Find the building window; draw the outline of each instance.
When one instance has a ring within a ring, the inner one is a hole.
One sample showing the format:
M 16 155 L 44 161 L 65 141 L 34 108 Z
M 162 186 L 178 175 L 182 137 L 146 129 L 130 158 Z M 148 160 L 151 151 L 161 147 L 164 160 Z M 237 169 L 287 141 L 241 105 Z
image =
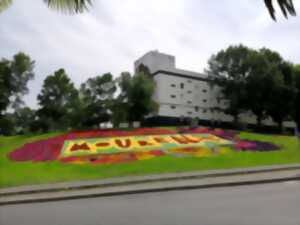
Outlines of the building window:
M 208 111 L 205 109 L 203 109 L 203 113 L 206 113 Z
M 208 101 L 205 99 L 202 101 L 205 103 Z
M 175 84 L 171 84 L 171 87 L 176 87 L 176 85 Z
M 207 90 L 205 89 L 203 89 L 203 93 L 207 93 Z
M 192 104 L 192 101 L 189 101 L 186 103 L 191 104 Z
M 172 104 L 171 109 L 176 109 L 176 106 L 173 106 Z
M 176 95 L 172 95 L 169 97 L 173 98 L 176 98 Z
M 184 83 L 181 83 L 180 85 L 181 89 L 184 89 Z
M 188 91 L 188 94 L 191 94 L 192 92 L 193 91 Z
M 188 80 L 188 83 L 192 83 L 192 81 L 190 80 Z
M 192 112 L 188 112 L 189 115 L 192 115 Z
M 199 107 L 197 105 L 195 108 L 196 113 L 197 112 L 199 112 Z
M 217 102 L 219 105 L 221 101 L 220 98 L 217 98 Z

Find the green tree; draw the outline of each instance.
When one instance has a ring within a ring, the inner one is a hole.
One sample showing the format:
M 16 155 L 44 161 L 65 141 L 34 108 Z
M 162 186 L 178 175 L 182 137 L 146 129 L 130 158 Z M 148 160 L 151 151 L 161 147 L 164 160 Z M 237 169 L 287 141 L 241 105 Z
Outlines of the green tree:
M 132 76 L 128 73 L 122 73 L 119 79 L 120 94 L 115 101 L 113 108 L 113 114 L 115 123 L 120 122 L 125 120 L 131 122 L 137 121 L 141 121 L 147 116 L 157 111 L 158 107 L 157 103 L 153 101 L 152 97 L 155 90 L 155 83 L 153 79 L 143 73 L 137 73 Z
M 148 67 L 143 64 L 141 64 L 137 67 L 136 72 L 137 73 L 144 73 L 146 75 L 151 76 L 151 73 L 149 67 Z
M 246 83 L 247 77 L 250 71 L 248 60 L 249 56 L 253 50 L 250 49 L 242 45 L 237 46 L 229 46 L 226 50 L 222 50 L 215 55 L 210 58 L 208 62 L 208 68 L 206 72 L 211 82 L 212 87 L 216 86 L 216 85 L 220 87 L 221 96 L 226 99 L 227 99 L 228 103 L 226 109 L 223 111 L 227 114 L 233 116 L 235 124 L 237 124 L 239 116 L 246 108 L 245 102 L 246 94 Z
M 292 112 L 294 109 L 294 104 L 295 100 L 296 90 L 294 86 L 293 73 L 293 65 L 284 61 L 281 65 L 279 65 L 277 76 L 275 79 L 273 90 L 272 90 L 270 99 L 267 105 L 268 113 L 271 117 L 278 125 L 279 130 L 282 131 L 283 129 L 283 124 L 284 120 L 288 120 L 288 119 L 292 118 Z
M 0 118 L 0 135 L 13 135 L 15 132 L 15 126 L 12 114 L 10 113 L 5 114 L 7 115 L 2 115 Z
M 13 92 L 12 74 L 10 66 L 10 62 L 7 60 L 3 60 L 1 61 L 0 62 L 0 93 L 1 91 L 0 100 L 0 118 L 1 118 L 9 105 L 10 101 L 9 99 Z
M 1 92 L 0 99 L 0 115 L 6 111 L 9 106 L 13 108 L 17 108 L 23 103 L 22 99 L 23 95 L 28 94 L 28 89 L 27 85 L 30 80 L 34 78 L 34 72 L 33 74 L 34 65 L 34 61 L 31 60 L 29 56 L 21 52 L 15 55 L 14 55 L 12 60 L 2 59 L 0 62 L 0 94 Z
M 299 130 L 300 128 L 300 65 L 295 65 L 294 68 L 294 81 L 296 92 L 294 102 L 294 111 L 293 116 L 296 123 L 298 127 Z
M 92 4 L 92 0 L 43 0 L 45 4 L 47 4 L 48 7 L 59 11 L 70 13 L 81 13 L 87 10 L 90 5 Z M 0 12 L 4 10 L 10 6 L 12 4 L 13 0 L 0 0 Z
M 114 82 L 113 77 L 110 73 L 108 73 L 101 76 L 96 76 L 98 77 L 88 79 L 85 83 L 81 85 L 80 93 L 81 103 L 81 109 L 82 115 L 84 115 L 81 119 L 82 127 L 89 127 L 94 126 L 99 127 L 100 122 L 101 123 L 110 121 L 111 117 L 111 110 L 114 94 L 116 90 L 116 86 Z
M 128 100 L 128 96 L 130 91 L 131 85 L 131 80 L 132 78 L 130 73 L 124 72 L 116 79 L 115 83 L 116 82 L 119 88 L 119 95 L 115 98 L 113 102 L 112 109 L 113 114 L 112 119 L 114 126 L 118 126 L 120 123 L 129 121 L 128 120 L 129 106 Z
M 295 91 L 293 77 L 293 67 L 282 58 L 279 53 L 263 48 L 258 51 L 252 50 L 242 46 L 234 46 L 218 53 L 209 60 L 209 68 L 208 73 L 213 85 L 218 85 L 223 95 L 229 102 L 228 108 L 224 111 L 236 118 L 243 111 L 250 111 L 256 116 L 257 122 L 257 127 L 261 128 L 262 120 L 270 116 L 278 125 L 282 131 L 282 125 L 284 120 L 289 118 L 293 109 Z
M 68 76 L 63 69 L 60 69 L 53 74 L 55 75 L 49 75 L 45 80 L 41 92 L 38 96 L 38 101 L 41 108 L 37 112 L 39 119 L 39 123 L 43 130 L 63 130 L 67 129 L 71 127 L 70 122 L 70 117 L 74 112 L 71 106 L 72 101 L 78 97 L 78 92 L 71 81 Z
M 34 61 L 31 60 L 30 57 L 23 53 L 19 53 L 14 55 L 12 60 L 2 59 L 0 62 L 0 125 L 0 133 L 8 135 L 14 133 L 14 123 L 12 114 L 7 115 L 7 111 L 10 107 L 10 109 L 16 110 L 21 107 L 23 103 L 22 99 L 23 95 L 28 94 L 28 89 L 27 85 L 29 81 L 34 78 L 33 67 L 34 69 Z
M 35 110 L 30 109 L 32 108 L 27 107 L 23 107 L 16 110 L 12 116 L 14 121 L 15 131 L 16 134 L 26 134 L 32 131 L 32 127 L 34 123 L 36 114 Z
M 279 53 L 263 48 L 258 51 L 254 51 L 249 55 L 248 62 L 250 70 L 246 82 L 246 89 L 247 109 L 249 110 L 256 116 L 258 128 L 261 128 L 261 123 L 263 119 L 267 118 L 271 111 L 273 116 L 275 116 L 272 109 L 272 102 L 276 102 L 275 98 L 277 97 L 280 98 L 280 95 L 274 95 L 274 91 L 278 91 L 282 77 L 280 66 L 283 64 L 283 60 Z
M 153 94 L 155 90 L 155 84 L 153 80 L 143 73 L 137 73 L 132 77 L 131 84 L 131 89 L 128 96 L 129 108 L 129 116 L 128 114 L 129 121 L 142 121 L 145 117 L 146 116 L 157 111 L 157 103 L 154 102 L 152 98 Z

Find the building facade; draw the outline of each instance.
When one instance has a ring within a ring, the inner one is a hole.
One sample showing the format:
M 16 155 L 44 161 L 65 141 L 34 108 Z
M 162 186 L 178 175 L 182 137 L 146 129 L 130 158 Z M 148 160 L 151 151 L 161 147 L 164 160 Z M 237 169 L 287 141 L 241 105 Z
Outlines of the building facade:
M 156 89 L 153 98 L 159 105 L 159 110 L 156 117 L 167 118 L 197 118 L 201 121 L 212 122 L 212 121 L 225 122 L 229 123 L 233 121 L 232 117 L 221 111 L 226 108 L 227 100 L 221 96 L 219 87 L 215 86 L 213 87 L 209 84 L 209 80 L 207 76 L 201 73 L 184 70 L 176 68 L 175 57 L 167 54 L 161 53 L 157 51 L 152 51 L 147 53 L 139 59 L 134 62 L 135 72 L 142 66 L 146 66 L 152 75 L 156 85 Z M 256 124 L 256 117 L 251 113 L 245 113 L 240 116 L 240 121 L 247 124 Z M 271 126 L 275 125 L 270 118 L 263 121 L 263 125 Z M 285 122 L 283 126 L 292 128 L 296 125 L 291 122 Z

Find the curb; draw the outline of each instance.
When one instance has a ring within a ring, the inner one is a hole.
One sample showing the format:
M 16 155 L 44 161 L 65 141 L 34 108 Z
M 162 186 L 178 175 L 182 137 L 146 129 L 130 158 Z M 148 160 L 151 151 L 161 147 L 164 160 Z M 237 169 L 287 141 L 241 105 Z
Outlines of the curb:
M 184 186 L 176 187 L 167 187 L 147 189 L 138 190 L 124 191 L 109 192 L 103 193 L 98 193 L 72 196 L 56 197 L 50 198 L 32 199 L 24 200 L 6 201 L 0 202 L 0 206 L 7 205 L 26 204 L 35 203 L 52 202 L 57 201 L 85 199 L 89 198 L 102 197 L 109 197 L 127 195 L 139 194 L 148 193 L 162 192 L 177 191 L 185 190 L 202 189 L 216 188 L 229 187 L 241 186 L 250 185 L 267 184 L 274 183 L 292 181 L 300 181 L 300 176 L 295 176 L 297 177 L 292 177 L 273 179 L 258 180 L 254 181 L 232 182 L 216 183 L 212 184 Z
M 145 177 L 135 177 L 115 178 L 104 180 L 55 184 L 51 185 L 31 186 L 16 188 L 0 189 L 0 206 L 7 205 L 37 203 L 56 201 L 70 200 L 99 197 L 105 197 L 123 195 L 128 195 L 145 193 L 162 192 L 186 190 L 228 187 L 263 184 L 290 181 L 296 181 L 300 180 L 300 164 L 293 165 L 260 167 L 256 168 L 235 169 L 227 170 L 219 170 L 199 172 L 193 172 L 173 174 L 152 175 Z
M 125 185 L 133 185 L 140 184 L 157 182 L 172 181 L 193 179 L 221 177 L 235 176 L 242 175 L 256 174 L 270 172 L 275 172 L 296 170 L 300 169 L 300 164 L 294 164 L 296 165 L 263 167 L 255 168 L 236 169 L 224 171 L 210 171 L 194 173 L 195 174 L 188 173 L 168 174 L 164 174 L 160 176 L 152 177 L 154 176 L 142 177 L 125 177 L 123 181 L 104 181 L 99 183 L 89 184 L 75 185 L 71 183 L 62 187 L 58 187 L 39 189 L 30 190 L 10 191 L 4 191 L 2 193 L 0 188 L 0 198 L 9 196 L 18 195 L 32 194 L 45 193 L 49 193 L 65 191 L 70 191 L 91 189 L 96 188 L 113 187 Z

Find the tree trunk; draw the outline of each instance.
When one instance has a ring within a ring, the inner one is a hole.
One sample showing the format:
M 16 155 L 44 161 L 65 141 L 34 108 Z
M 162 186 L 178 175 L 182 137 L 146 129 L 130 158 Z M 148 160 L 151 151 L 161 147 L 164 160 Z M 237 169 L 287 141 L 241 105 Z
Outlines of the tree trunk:
M 129 123 L 129 129 L 133 129 L 133 123 L 135 122 L 131 121 Z
M 234 126 L 235 128 L 239 128 L 239 119 L 238 115 L 234 115 L 233 118 L 234 116 L 234 122 L 233 120 Z
M 278 128 L 280 133 L 282 134 L 283 132 L 283 123 L 284 122 L 280 121 L 278 123 Z
M 257 129 L 260 131 L 262 127 L 262 116 L 260 115 L 256 115 L 257 117 Z

